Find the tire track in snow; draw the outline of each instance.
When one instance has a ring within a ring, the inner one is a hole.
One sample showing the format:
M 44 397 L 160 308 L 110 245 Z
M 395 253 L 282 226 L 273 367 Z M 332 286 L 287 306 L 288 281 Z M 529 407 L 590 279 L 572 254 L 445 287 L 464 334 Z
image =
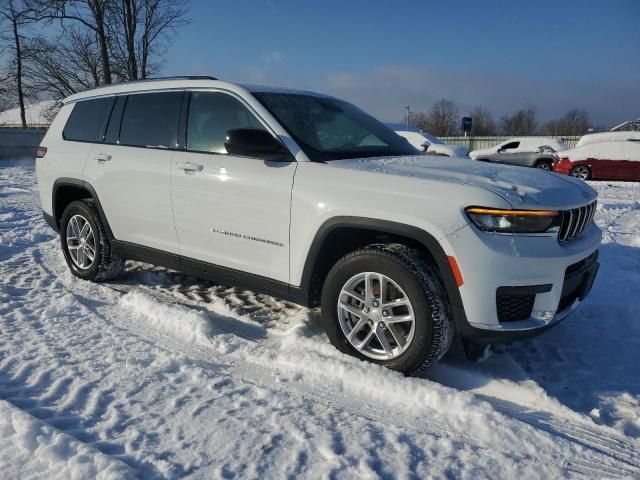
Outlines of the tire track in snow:
M 633 453 L 634 446 L 621 438 L 614 439 L 600 434 L 586 424 L 577 426 L 546 412 L 527 413 L 524 408 L 509 408 L 499 399 L 483 396 L 497 410 L 509 417 L 593 451 L 595 455 L 613 459 L 612 465 L 601 464 L 578 454 L 560 463 L 553 461 L 558 467 L 589 476 L 600 475 L 615 477 L 640 474 L 640 460 Z M 205 300 L 195 300 L 193 295 L 187 295 L 174 289 L 167 291 L 155 285 L 140 285 L 132 283 L 118 283 L 114 288 L 107 284 L 91 285 L 90 294 L 95 295 L 100 288 L 107 288 L 121 295 L 139 291 L 151 296 L 160 302 L 175 303 L 191 308 L 210 311 L 215 317 L 215 325 L 223 327 L 224 331 L 250 341 L 270 341 L 261 333 L 256 335 L 252 323 L 248 326 L 239 319 L 229 319 L 209 309 L 212 302 Z M 279 384 L 278 389 L 317 400 L 321 399 L 335 408 L 346 409 L 355 415 L 360 415 L 377 422 L 389 423 L 389 413 L 384 404 L 367 403 L 366 408 L 367 414 L 362 413 L 362 398 L 355 401 L 342 393 L 308 384 Z M 143 325 L 137 329 L 128 323 L 118 323 L 122 328 L 129 329 L 135 334 L 147 338 L 168 349 L 205 362 L 213 359 L 217 362 L 229 360 L 201 346 L 185 345 L 167 336 L 146 330 Z M 425 422 L 420 419 L 399 417 L 395 418 L 395 425 L 406 429 L 429 433 L 444 438 L 449 438 L 455 441 L 474 444 L 484 448 L 490 447 L 469 435 L 452 433 L 449 427 L 433 421 Z M 240 363 L 234 358 L 229 366 L 234 366 L 234 375 L 239 375 L 244 381 L 272 387 L 273 370 L 247 361 Z M 550 462 L 548 458 L 520 460 L 533 463 L 537 461 Z M 55 272 L 60 265 L 49 264 L 48 268 Z M 207 298 L 207 295 L 199 294 L 196 299 Z M 269 339 L 277 343 L 281 340 L 277 337 Z M 175 278 L 181 275 L 172 274 Z M 230 313 L 235 311 L 231 306 Z

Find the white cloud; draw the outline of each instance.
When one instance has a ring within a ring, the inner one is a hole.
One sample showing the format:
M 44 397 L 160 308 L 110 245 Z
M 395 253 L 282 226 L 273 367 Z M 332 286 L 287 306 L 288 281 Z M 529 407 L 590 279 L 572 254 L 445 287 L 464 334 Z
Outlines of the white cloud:
M 272 50 L 267 52 L 262 53 L 261 58 L 262 61 L 267 64 L 277 63 L 281 63 L 285 59 L 285 55 L 281 51 L 277 50 Z

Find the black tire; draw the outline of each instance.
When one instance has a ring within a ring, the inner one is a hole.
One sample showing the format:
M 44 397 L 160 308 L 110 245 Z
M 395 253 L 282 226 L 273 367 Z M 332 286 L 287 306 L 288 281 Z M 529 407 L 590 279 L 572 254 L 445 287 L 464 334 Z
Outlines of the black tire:
M 584 165 L 577 165 L 570 170 L 570 175 L 575 178 L 578 178 L 584 180 L 588 180 L 592 178 L 592 174 L 590 169 L 588 166 Z M 577 175 L 579 174 L 577 173 L 581 170 L 586 171 L 586 176 Z
M 125 259 L 113 251 L 112 247 L 94 201 L 89 198 L 71 202 L 64 211 L 60 223 L 60 234 L 62 250 L 69 269 L 76 276 L 83 279 L 98 282 L 113 279 L 123 270 Z M 69 252 L 66 233 L 68 224 L 73 215 L 80 215 L 87 220 L 97 238 L 95 244 L 96 249 L 93 263 L 86 269 L 79 268 L 73 261 Z
M 552 171 L 553 170 L 552 163 L 550 160 L 539 160 L 535 163 L 534 167 L 540 169 L 548 171 Z
M 323 288 L 321 302 L 322 318 L 326 332 L 332 344 L 344 353 L 383 365 L 388 368 L 408 374 L 418 374 L 433 365 L 449 350 L 454 334 L 454 327 L 451 319 L 444 289 L 438 275 L 418 251 L 400 244 L 374 244 L 347 254 L 334 265 L 327 276 Z M 411 303 L 415 314 L 415 333 L 412 341 L 405 351 L 392 360 L 374 360 L 364 355 L 353 347 L 344 334 L 339 322 L 337 305 L 342 287 L 353 276 L 367 271 L 380 273 L 387 276 L 397 282 L 405 292 Z

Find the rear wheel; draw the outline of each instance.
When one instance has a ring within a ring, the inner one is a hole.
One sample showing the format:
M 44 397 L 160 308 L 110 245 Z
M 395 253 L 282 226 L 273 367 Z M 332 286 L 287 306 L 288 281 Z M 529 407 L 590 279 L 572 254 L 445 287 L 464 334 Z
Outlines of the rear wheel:
M 118 275 L 123 268 L 125 260 L 112 250 L 110 242 L 93 200 L 86 199 L 70 203 L 63 213 L 60 225 L 61 244 L 65 259 L 72 273 L 79 278 L 95 281 L 102 281 L 111 279 Z
M 552 169 L 552 162 L 548 160 L 539 160 L 535 163 L 534 167 L 542 170 L 551 171 Z
M 583 180 L 587 180 L 591 178 L 591 172 L 588 166 L 584 165 L 580 165 L 573 167 L 570 172 L 570 175 L 576 178 L 582 179 Z
M 335 346 L 344 353 L 406 373 L 414 373 L 424 370 L 438 361 L 450 347 L 453 336 L 453 326 L 450 320 L 443 288 L 437 275 L 416 250 L 397 244 L 372 245 L 348 254 L 337 262 L 328 274 L 322 293 L 322 317 L 328 337 Z

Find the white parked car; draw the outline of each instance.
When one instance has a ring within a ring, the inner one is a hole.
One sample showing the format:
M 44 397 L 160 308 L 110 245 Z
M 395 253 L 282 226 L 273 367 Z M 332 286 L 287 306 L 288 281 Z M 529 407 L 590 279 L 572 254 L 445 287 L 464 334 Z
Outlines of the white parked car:
M 420 151 L 424 151 L 428 154 L 451 157 L 467 158 L 469 154 L 468 150 L 462 146 L 447 144 L 437 137 L 426 132 L 422 132 L 418 129 L 404 126 L 387 124 L 391 128 L 393 128 L 396 133 L 409 141 L 409 143 Z
M 489 148 L 473 150 L 469 155 L 472 159 L 480 161 L 538 168 L 551 171 L 554 159 L 554 154 L 567 148 L 562 140 L 544 137 L 515 137 Z
M 381 123 L 353 105 L 333 97 L 302 91 L 229 83 L 210 78 L 186 77 L 112 85 L 69 96 L 39 146 L 36 167 L 40 199 L 46 221 L 60 234 L 61 248 L 71 273 L 84 280 L 106 281 L 121 273 L 126 258 L 155 263 L 223 283 L 261 291 L 308 306 L 319 306 L 328 338 L 342 352 L 411 374 L 435 363 L 448 349 L 455 334 L 461 336 L 470 356 L 478 354 L 478 345 L 512 341 L 539 334 L 569 314 L 589 292 L 598 267 L 597 252 L 602 233 L 593 221 L 597 192 L 582 181 L 549 173 L 424 156 Z

